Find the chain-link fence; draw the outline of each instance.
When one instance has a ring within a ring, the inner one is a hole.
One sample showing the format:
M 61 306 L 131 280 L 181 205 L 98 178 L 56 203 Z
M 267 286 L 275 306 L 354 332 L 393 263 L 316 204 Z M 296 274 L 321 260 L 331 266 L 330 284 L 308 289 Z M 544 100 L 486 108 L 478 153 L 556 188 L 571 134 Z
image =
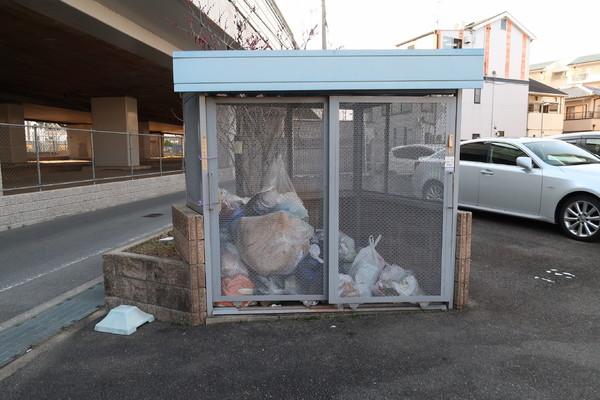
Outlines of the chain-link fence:
M 64 127 L 59 124 L 43 123 L 10 124 L 0 123 L 0 168 L 1 174 L 0 189 L 4 195 L 130 179 L 159 176 L 184 172 L 183 135 L 156 133 L 136 133 L 101 131 L 96 130 Z

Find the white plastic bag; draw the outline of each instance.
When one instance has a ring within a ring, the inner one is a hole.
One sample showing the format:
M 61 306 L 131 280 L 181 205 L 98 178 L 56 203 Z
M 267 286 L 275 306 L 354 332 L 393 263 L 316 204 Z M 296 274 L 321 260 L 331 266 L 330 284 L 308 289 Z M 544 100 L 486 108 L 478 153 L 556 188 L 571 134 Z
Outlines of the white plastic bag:
M 353 276 L 356 283 L 356 287 L 360 293 L 361 297 L 366 297 L 371 296 L 371 289 L 378 279 L 380 273 L 386 264 L 384 260 L 375 249 L 376 246 L 382 238 L 380 234 L 376 240 L 371 235 L 369 238 L 369 244 L 366 248 L 361 249 L 355 258 L 352 267 Z
M 356 288 L 354 281 L 352 277 L 348 275 L 339 273 L 338 278 L 338 293 L 340 297 L 356 297 L 360 296 L 360 292 Z
M 377 296 L 413 296 L 420 295 L 423 293 L 419 287 L 417 279 L 412 272 L 404 269 L 397 265 L 386 265 L 382 271 L 377 282 L 376 283 L 373 288 L 373 294 Z
M 355 244 L 355 240 L 341 231 L 339 233 L 339 248 L 338 252 L 339 256 L 339 260 L 343 262 L 353 262 L 356 256 Z
M 286 167 L 281 155 L 278 155 L 271 164 L 263 179 L 261 192 L 265 194 L 263 197 L 268 197 L 265 206 L 269 206 L 275 211 L 285 211 L 299 218 L 304 219 L 308 217 L 308 213 L 301 200 L 298 196 L 292 183 L 288 175 Z
M 232 278 L 236 275 L 243 275 L 248 276 L 248 271 L 246 266 L 241 259 L 238 251 L 236 247 L 231 243 L 226 243 L 221 249 L 221 274 L 222 278 L 225 277 Z
M 233 210 L 237 209 L 248 202 L 249 198 L 243 198 L 229 192 L 223 188 L 219 188 L 219 193 L 220 205 L 221 209 L 229 210 Z

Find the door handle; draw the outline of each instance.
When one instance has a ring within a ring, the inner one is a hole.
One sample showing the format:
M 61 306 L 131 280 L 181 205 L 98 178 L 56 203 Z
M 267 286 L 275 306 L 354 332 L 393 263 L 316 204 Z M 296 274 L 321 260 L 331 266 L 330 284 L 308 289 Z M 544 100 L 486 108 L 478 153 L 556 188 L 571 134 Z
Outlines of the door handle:
M 481 170 L 480 173 L 484 175 L 494 175 L 494 172 L 488 169 L 483 169 L 485 170 Z

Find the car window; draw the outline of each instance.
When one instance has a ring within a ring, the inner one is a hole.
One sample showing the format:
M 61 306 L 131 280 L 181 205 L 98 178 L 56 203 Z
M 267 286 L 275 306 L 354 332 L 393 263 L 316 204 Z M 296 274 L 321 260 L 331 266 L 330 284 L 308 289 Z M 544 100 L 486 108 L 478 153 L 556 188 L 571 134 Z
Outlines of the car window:
M 488 155 L 489 143 L 483 142 L 475 142 L 473 143 L 464 144 L 460 146 L 460 160 L 463 161 L 488 162 Z
M 491 162 L 495 164 L 500 164 L 516 166 L 516 161 L 517 157 L 528 156 L 523 151 L 512 145 L 507 143 L 492 143 L 491 148 Z
M 595 154 L 596 155 L 600 155 L 600 138 L 589 138 L 584 140 L 584 148 L 589 151 Z
M 545 141 L 537 141 L 523 144 L 532 151 L 547 164 L 555 166 L 565 166 L 587 164 L 593 164 L 600 163 L 600 159 L 589 152 L 583 149 L 565 142 L 557 140 L 549 140 Z

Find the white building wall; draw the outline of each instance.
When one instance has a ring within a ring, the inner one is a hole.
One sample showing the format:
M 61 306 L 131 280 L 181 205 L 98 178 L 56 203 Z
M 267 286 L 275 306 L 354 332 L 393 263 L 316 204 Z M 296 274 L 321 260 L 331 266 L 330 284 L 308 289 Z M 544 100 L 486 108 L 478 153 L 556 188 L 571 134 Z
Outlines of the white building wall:
M 504 78 L 504 73 L 506 56 L 506 31 L 500 29 L 501 21 L 499 20 L 491 24 L 489 58 L 489 69 L 486 76 L 494 76 L 494 71 L 496 72 L 495 76 L 499 78 Z M 485 30 L 485 26 L 481 29 Z
M 498 131 L 504 131 L 505 137 L 526 137 L 527 114 L 528 85 L 524 84 L 501 81 L 494 82 L 486 81 L 481 92 L 481 104 L 474 104 L 474 94 L 472 89 L 463 91 L 462 106 L 462 115 L 460 139 L 465 140 L 471 139 L 474 134 L 479 134 L 481 138 L 492 137 L 497 137 Z
M 525 66 L 525 71 L 523 77 L 521 77 L 522 44 L 523 40 L 523 34 L 517 27 L 513 25 L 513 29 L 511 39 L 511 45 L 510 70 L 509 79 L 522 79 L 527 80 L 529 75 L 528 74 L 528 63 L 526 59 Z M 527 44 L 526 51 L 527 51 L 529 46 Z

